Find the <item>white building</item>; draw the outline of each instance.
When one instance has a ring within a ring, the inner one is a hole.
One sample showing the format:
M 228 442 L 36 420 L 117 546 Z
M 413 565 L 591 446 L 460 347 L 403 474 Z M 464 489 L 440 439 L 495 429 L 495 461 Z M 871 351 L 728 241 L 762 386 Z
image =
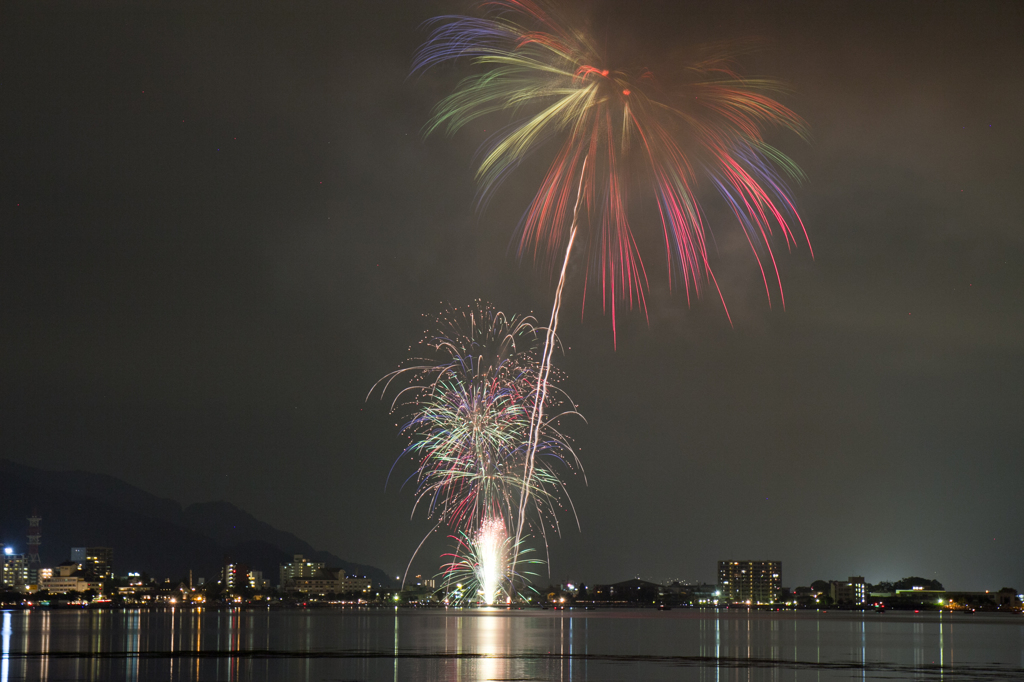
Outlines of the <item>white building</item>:
M 30 567 L 27 555 L 14 553 L 12 548 L 8 547 L 4 549 L 2 569 L 0 573 L 0 585 L 7 588 L 22 589 L 29 585 L 30 581 L 29 571 Z

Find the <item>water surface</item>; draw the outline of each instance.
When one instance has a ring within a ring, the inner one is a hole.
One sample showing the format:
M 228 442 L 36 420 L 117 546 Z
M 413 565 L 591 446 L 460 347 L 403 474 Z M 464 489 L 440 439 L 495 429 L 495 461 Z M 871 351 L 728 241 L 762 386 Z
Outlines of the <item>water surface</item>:
M 676 609 L 671 611 L 639 610 L 556 611 L 352 609 L 249 610 L 2 611 L 2 653 L 0 682 L 31 680 L 143 680 L 192 681 L 337 680 L 375 682 L 386 680 L 552 680 L 561 682 L 631 680 L 759 681 L 885 680 L 1024 680 L 1024 616 L 1007 614 L 756 612 Z

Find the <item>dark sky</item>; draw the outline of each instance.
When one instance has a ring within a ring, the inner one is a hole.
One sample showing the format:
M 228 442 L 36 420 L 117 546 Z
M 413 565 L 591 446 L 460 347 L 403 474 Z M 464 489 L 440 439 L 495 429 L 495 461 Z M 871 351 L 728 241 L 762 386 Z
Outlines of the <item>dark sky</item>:
M 402 444 L 385 404 L 363 401 L 373 382 L 401 362 L 424 328 L 422 314 L 483 297 L 507 312 L 547 314 L 554 288 L 548 276 L 508 255 L 509 239 L 539 177 L 529 169 L 513 177 L 483 215 L 474 210 L 473 159 L 480 131 L 424 140 L 420 132 L 433 104 L 458 81 L 458 68 L 406 78 L 425 18 L 465 7 L 460 2 L 337 0 L 331 2 L 3 3 L 0 19 L 0 456 L 43 468 L 78 468 L 112 474 L 149 491 L 187 503 L 223 498 L 340 556 L 399 572 L 430 523 L 410 516 L 412 493 L 384 483 Z M 569 425 L 590 482 L 570 481 L 582 532 L 566 517 L 563 538 L 552 543 L 552 577 L 601 582 L 633 577 L 714 580 L 718 558 L 781 559 L 786 586 L 863 574 L 870 582 L 921 574 L 962 590 L 1024 586 L 1024 127 L 1024 4 L 967 0 L 960 2 L 699 2 L 590 3 L 607 42 L 668 65 L 699 42 L 758 38 L 764 46 L 747 67 L 787 81 L 794 91 L 784 99 L 812 126 L 810 145 L 783 133 L 773 138 L 810 176 L 794 193 L 816 252 L 778 250 L 788 308 L 768 308 L 755 263 L 732 220 L 706 195 L 718 251 L 713 263 L 736 326 L 712 297 L 692 304 L 667 292 L 659 255 L 651 259 L 650 325 L 639 311 L 623 319 L 616 351 L 607 319 L 594 307 L 580 321 L 580 286 L 570 287 L 561 335 L 571 350 L 557 362 L 589 423 Z M 433 543 L 413 572 L 434 573 L 443 546 Z

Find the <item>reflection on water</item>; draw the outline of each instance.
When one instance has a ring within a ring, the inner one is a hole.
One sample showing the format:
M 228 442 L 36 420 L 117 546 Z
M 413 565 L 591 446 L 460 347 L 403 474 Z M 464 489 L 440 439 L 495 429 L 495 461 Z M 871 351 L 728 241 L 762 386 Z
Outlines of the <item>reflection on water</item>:
M 12 632 L 11 625 L 11 612 L 4 612 L 2 630 L 0 630 L 0 638 L 2 638 L 2 654 L 0 654 L 0 682 L 6 682 L 9 678 L 9 666 L 10 640 Z
M 211 679 L 237 681 L 346 679 L 372 681 L 425 680 L 554 680 L 565 682 L 632 679 L 659 680 L 695 679 L 703 682 L 915 679 L 920 680 L 1003 680 L 1024 678 L 1024 617 L 1011 615 L 905 614 L 714 611 L 511 611 L 497 609 L 433 610 L 379 609 L 318 610 L 2 611 L 0 682 L 65 679 L 187 682 Z

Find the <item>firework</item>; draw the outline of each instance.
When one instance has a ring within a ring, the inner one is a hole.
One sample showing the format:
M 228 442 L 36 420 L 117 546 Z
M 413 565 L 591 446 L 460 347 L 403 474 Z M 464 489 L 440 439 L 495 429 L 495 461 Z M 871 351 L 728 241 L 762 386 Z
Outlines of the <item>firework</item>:
M 718 288 L 709 262 L 704 214 L 697 196 L 701 181 L 714 188 L 742 227 L 761 270 L 770 304 L 772 295 L 763 263 L 770 261 L 783 305 L 781 282 L 769 238 L 778 231 L 790 249 L 798 243 L 794 226 L 807 237 L 786 185 L 803 176 L 795 164 L 765 140 L 764 131 L 777 126 L 805 134 L 804 121 L 773 97 L 782 88 L 772 80 L 740 77 L 728 54 L 719 53 L 667 75 L 610 63 L 590 37 L 542 0 L 488 0 L 478 3 L 481 17 L 453 16 L 434 20 L 431 34 L 414 58 L 414 73 L 451 60 L 467 58 L 478 68 L 438 105 L 426 130 L 444 129 L 449 135 L 481 116 L 506 111 L 513 120 L 486 143 L 477 175 L 483 202 L 526 157 L 549 145 L 554 158 L 520 224 L 519 256 L 543 261 L 552 269 L 561 259 L 561 270 L 538 373 L 539 399 L 534 402 L 519 520 L 528 501 L 545 400 L 567 268 L 574 245 L 581 240 L 588 255 L 585 284 L 598 284 L 603 308 L 611 312 L 614 344 L 618 301 L 644 306 L 648 278 L 630 223 L 629 199 L 638 192 L 654 202 L 666 255 L 670 288 L 682 285 L 688 295 L 700 295 L 707 282 Z M 581 224 L 588 228 L 577 240 Z
M 572 508 L 560 472 L 579 468 L 579 461 L 556 422 L 576 409 L 562 391 L 537 391 L 539 331 L 531 318 L 508 317 L 489 306 L 477 304 L 463 311 L 452 311 L 440 317 L 420 345 L 423 357 L 414 359 L 379 382 L 383 394 L 399 378 L 408 384 L 396 393 L 391 409 L 410 415 L 400 430 L 410 441 L 396 463 L 408 460 L 416 465 L 408 480 L 416 483 L 414 513 L 422 506 L 439 527 L 445 525 L 469 538 L 467 544 L 488 559 L 475 562 L 486 568 L 486 593 L 492 595 L 495 576 L 504 575 L 495 548 L 519 545 L 507 537 L 505 519 L 516 519 L 516 530 L 535 522 L 544 538 L 548 527 L 558 530 L 558 510 L 565 504 Z M 527 469 L 535 401 L 546 400 L 547 413 L 558 413 L 537 427 L 539 443 L 534 456 L 540 463 Z M 524 496 L 534 502 L 528 510 L 520 502 Z M 518 519 L 519 513 L 531 519 Z
M 514 538 L 510 536 L 504 519 L 490 518 L 485 520 L 478 531 L 472 536 L 462 533 L 450 537 L 455 543 L 454 551 L 443 556 L 450 561 L 443 566 L 443 588 L 449 603 L 460 603 L 473 602 L 491 605 L 510 601 L 521 594 L 521 586 L 526 584 L 526 576 L 533 573 L 519 574 L 513 572 L 514 558 L 531 551 L 527 548 L 522 550 L 514 546 Z
M 488 0 L 479 4 L 484 17 L 440 17 L 414 59 L 414 72 L 451 60 L 468 58 L 481 68 L 477 74 L 466 78 L 438 106 L 426 130 L 454 133 L 476 118 L 499 111 L 508 112 L 514 120 L 486 143 L 477 175 L 484 200 L 528 156 L 548 146 L 555 156 L 522 220 L 518 252 L 554 267 L 575 241 L 582 207 L 590 228 L 580 237 L 588 253 L 586 281 L 599 283 L 603 305 L 610 310 L 614 335 L 618 301 L 643 304 L 648 279 L 629 218 L 630 198 L 637 193 L 654 201 L 668 262 L 670 284 L 699 295 L 707 281 L 714 282 L 708 257 L 704 215 L 697 197 L 699 182 L 711 184 L 743 227 L 759 263 L 765 255 L 775 268 L 768 237 L 777 229 L 789 247 L 798 244 L 792 226 L 807 236 L 791 201 L 786 181 L 803 177 L 795 164 L 765 141 L 764 130 L 780 126 L 805 134 L 804 121 L 773 97 L 782 87 L 769 79 L 740 77 L 728 54 L 721 51 L 666 76 L 641 68 L 617 68 L 597 49 L 595 41 L 572 25 L 554 8 L 535 0 Z

